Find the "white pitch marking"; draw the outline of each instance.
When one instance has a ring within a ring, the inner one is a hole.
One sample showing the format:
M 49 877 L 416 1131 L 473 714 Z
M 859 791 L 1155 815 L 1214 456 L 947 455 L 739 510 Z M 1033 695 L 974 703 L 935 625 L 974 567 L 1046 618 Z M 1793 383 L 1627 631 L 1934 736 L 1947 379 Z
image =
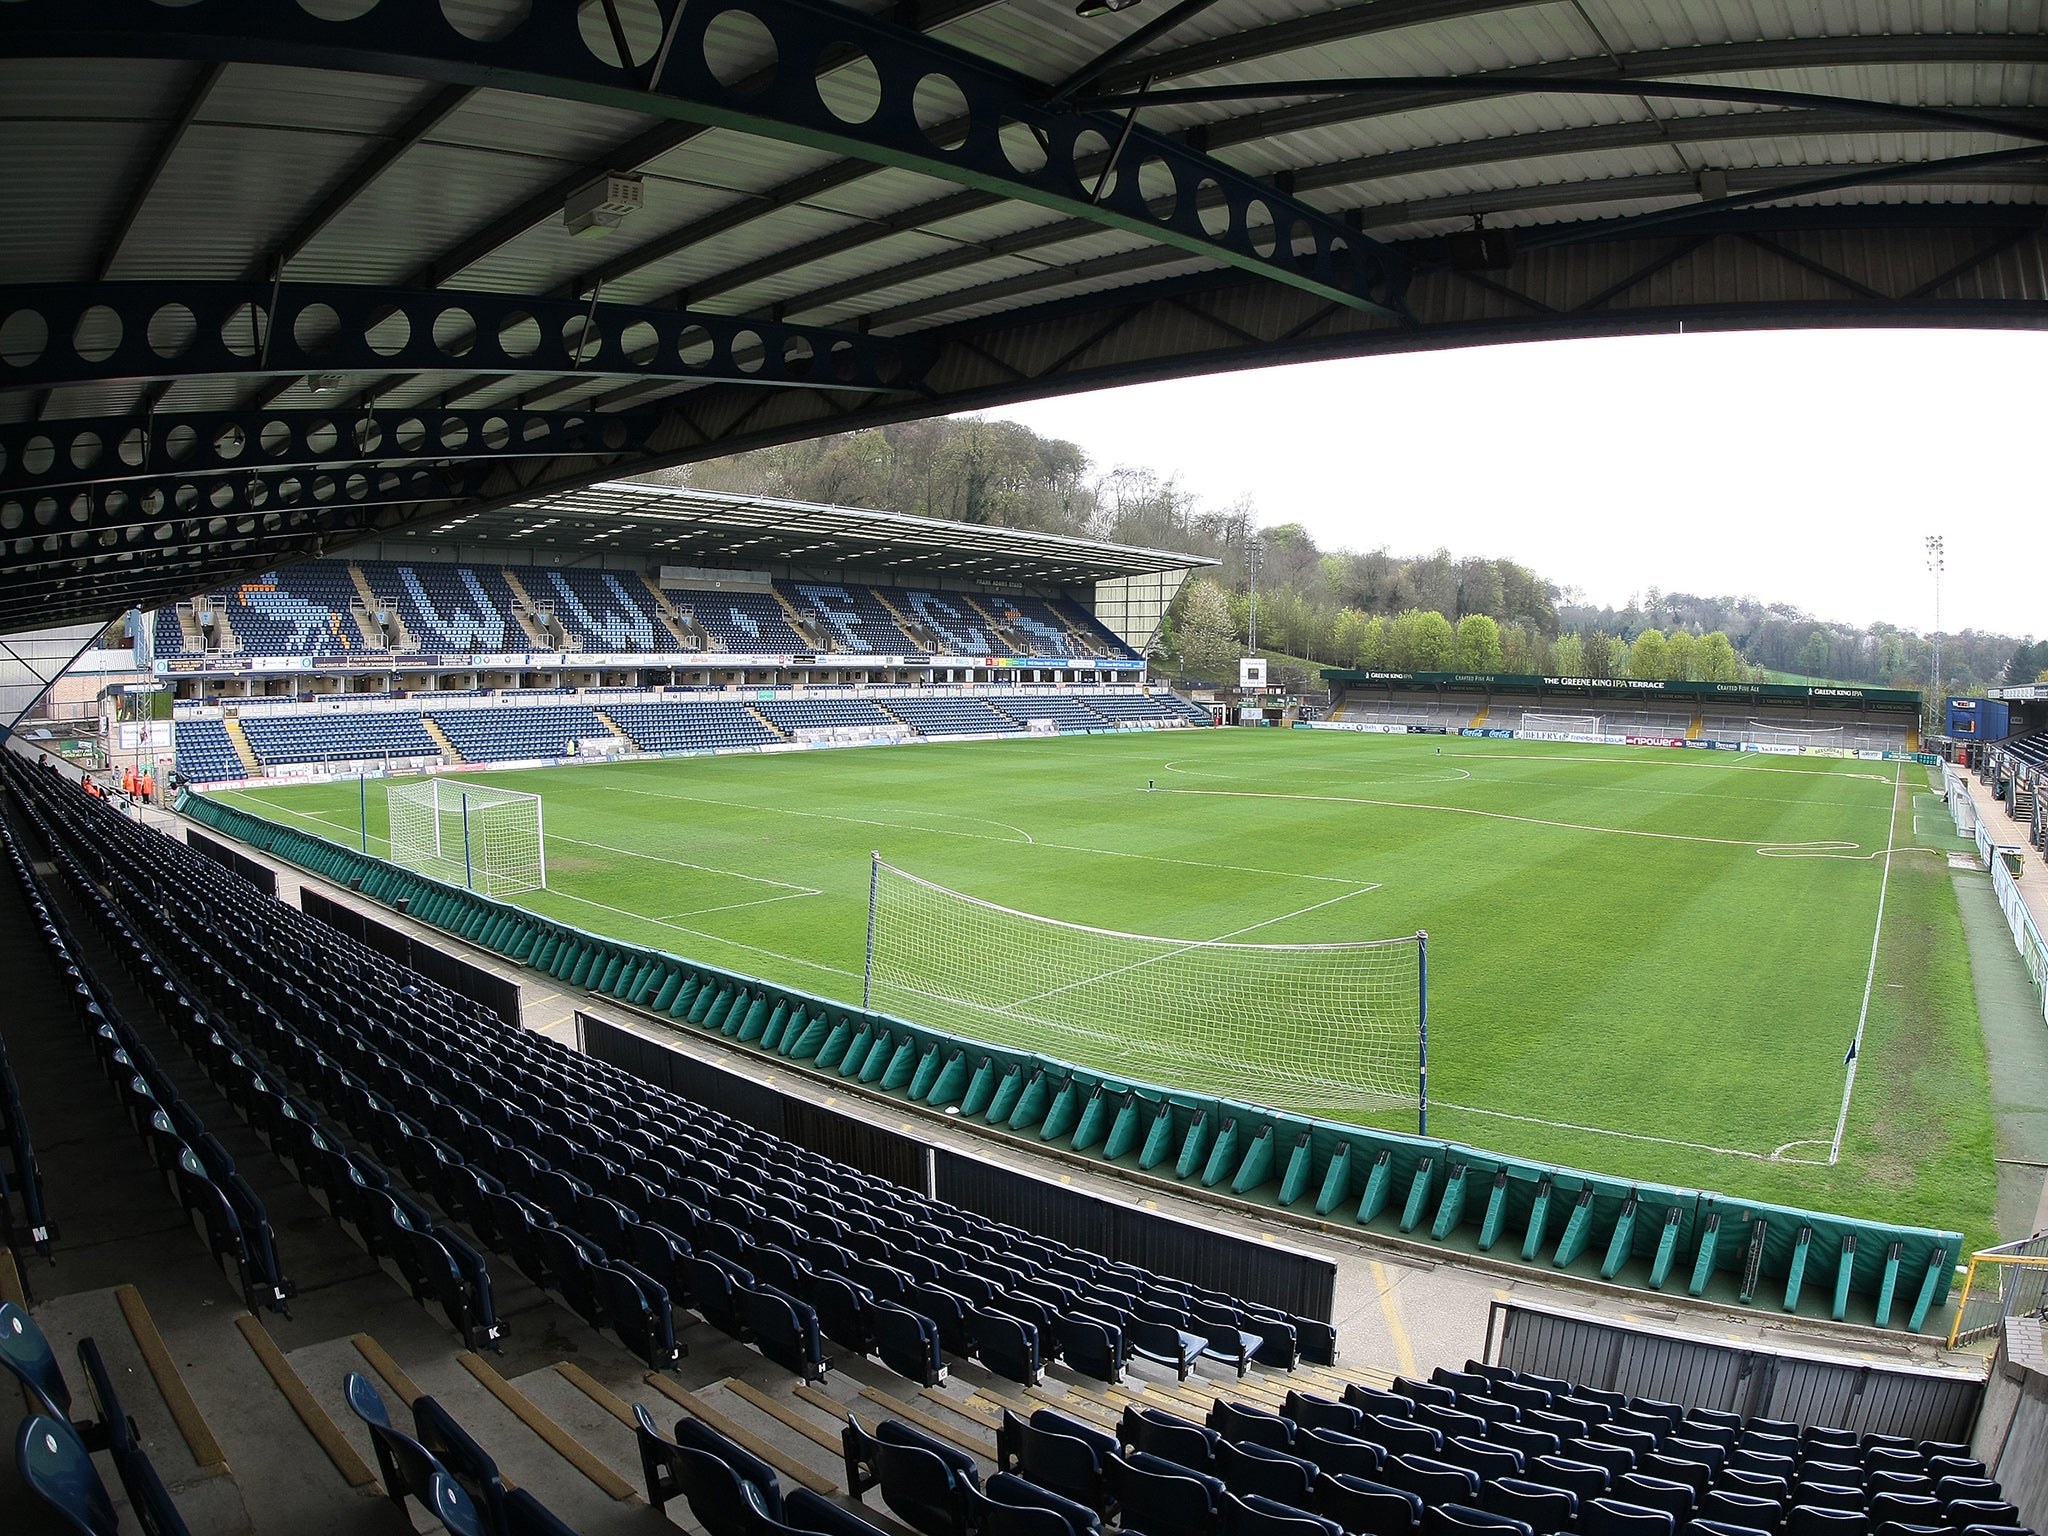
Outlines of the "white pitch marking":
M 1849 1061 L 1840 1110 L 1828 1156 L 1828 1166 L 1834 1166 L 1838 1160 L 1855 1080 L 1861 1059 L 1862 1046 L 1879 950 L 1891 862 L 1891 851 L 1887 846 L 1865 988 Z M 1888 845 L 1892 843 L 1895 830 L 1899 787 L 1902 782 L 1903 764 L 1895 775 L 1890 822 L 1887 837 Z
M 1757 1160 L 1768 1160 L 1767 1155 L 1758 1152 L 1647 1134 L 1627 1132 L 1557 1120 L 1432 1100 L 1433 1107 L 1624 1139 L 1658 1143 Z
M 547 840 L 600 849 L 633 858 L 663 863 L 736 879 L 778 887 L 797 895 L 822 895 L 820 889 L 672 858 L 598 842 L 550 833 Z
M 850 979 L 859 979 L 861 973 L 851 971 L 657 918 L 551 888 L 545 894 L 598 908 L 636 921 L 663 927 L 714 943 L 724 945 Z
M 1552 753 L 1493 753 L 1453 752 L 1445 755 L 1464 758 L 1510 760 L 1561 761 L 1576 763 L 1599 763 L 1660 768 L 1715 769 L 1738 769 L 1749 772 L 1856 779 L 1882 784 L 1886 782 L 1881 775 L 1864 772 L 1846 773 L 1823 769 L 1805 769 L 1763 766 L 1760 754 L 1715 754 L 1736 758 L 1732 761 L 1694 761 L 1688 758 L 1667 758 L 1646 754 L 1640 758 L 1620 758 Z

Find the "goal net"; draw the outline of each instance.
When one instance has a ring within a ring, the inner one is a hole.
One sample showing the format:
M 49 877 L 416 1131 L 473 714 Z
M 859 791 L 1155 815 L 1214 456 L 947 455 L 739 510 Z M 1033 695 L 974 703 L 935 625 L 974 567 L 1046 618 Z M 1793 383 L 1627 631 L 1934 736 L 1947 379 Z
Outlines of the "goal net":
M 1845 728 L 1841 726 L 1827 726 L 1791 725 L 1750 719 L 1747 723 L 1747 738 L 1754 743 L 1804 747 L 1842 747 L 1845 741 Z
M 1596 714 L 1564 714 L 1534 711 L 1523 711 L 1519 728 L 1521 732 L 1561 735 L 1581 734 L 1586 735 L 1598 735 L 1602 733 L 1602 718 Z
M 403 866 L 492 896 L 546 888 L 542 801 L 540 795 L 487 786 L 468 781 L 431 778 L 387 788 L 387 806 L 391 859 Z
M 1107 930 L 1021 912 L 940 886 L 878 860 L 874 861 L 866 995 L 869 1008 L 995 1044 L 1056 1055 L 1105 1073 L 1316 1114 L 1349 1115 L 1423 1106 L 1425 1050 L 1424 937 L 1308 945 L 1196 941 Z

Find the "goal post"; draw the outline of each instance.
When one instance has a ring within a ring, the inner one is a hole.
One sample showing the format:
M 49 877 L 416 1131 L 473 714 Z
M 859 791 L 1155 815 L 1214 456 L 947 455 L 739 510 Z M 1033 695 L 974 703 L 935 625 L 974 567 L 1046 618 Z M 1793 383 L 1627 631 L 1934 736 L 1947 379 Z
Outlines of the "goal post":
M 487 895 L 505 895 L 546 888 L 543 804 L 539 794 L 435 777 L 387 788 L 387 815 L 392 862 Z
M 1521 715 L 1518 729 L 1521 733 L 1543 735 L 1601 735 L 1603 726 L 1602 716 L 1596 714 L 1567 714 L 1543 711 L 1525 711 Z
M 877 852 L 871 859 L 864 1007 L 1001 1046 L 1056 1055 L 1103 1073 L 1330 1118 L 1413 1109 L 1419 1131 L 1427 1131 L 1426 934 L 1343 943 L 1269 944 L 1174 938 L 1095 927 L 1028 913 L 950 889 L 886 863 Z

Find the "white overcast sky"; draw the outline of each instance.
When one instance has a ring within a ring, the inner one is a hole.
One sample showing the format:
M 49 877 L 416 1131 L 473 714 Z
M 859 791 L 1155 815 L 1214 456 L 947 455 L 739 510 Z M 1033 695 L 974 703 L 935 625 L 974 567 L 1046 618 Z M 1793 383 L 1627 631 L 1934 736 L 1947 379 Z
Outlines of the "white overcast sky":
M 2048 635 L 2048 334 L 1896 330 L 1714 334 L 1538 343 L 1298 365 L 1096 392 L 988 412 L 1082 444 L 1100 471 L 1129 464 L 1176 476 L 1211 509 L 1249 494 L 1261 525 L 1300 521 L 1327 547 L 1508 556 L 1596 601 L 1619 605 L 1644 588 L 1757 595 L 1837 621 L 1933 628 L 1933 592 L 1922 541 L 1933 532 L 1947 540 L 1941 626 Z

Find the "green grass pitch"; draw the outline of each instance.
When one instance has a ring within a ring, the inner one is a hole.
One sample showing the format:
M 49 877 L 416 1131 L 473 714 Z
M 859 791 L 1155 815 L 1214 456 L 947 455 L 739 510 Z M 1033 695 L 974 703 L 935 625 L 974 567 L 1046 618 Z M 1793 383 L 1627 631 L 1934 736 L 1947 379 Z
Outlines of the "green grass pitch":
M 1430 932 L 1430 1132 L 1519 1156 L 1850 1214 L 1962 1229 L 1973 1243 L 1992 1240 L 1993 1137 L 1985 1061 L 1955 899 L 1934 827 L 1916 833 L 1913 793 L 1927 791 L 1926 769 L 1898 764 L 1350 733 L 1211 730 L 646 761 L 495 776 L 491 781 L 544 796 L 550 888 L 520 901 L 583 927 L 858 1003 L 870 851 L 929 880 L 1025 911 L 1108 928 L 1203 940 L 1257 925 L 1261 942 L 1316 943 Z M 359 791 L 354 782 L 224 793 L 223 800 L 355 844 Z M 1869 1012 L 1839 1162 L 1826 1166 L 1865 990 Z M 384 852 L 384 787 L 368 787 L 370 850 Z M 1892 839 L 1884 921 L 1876 919 Z

